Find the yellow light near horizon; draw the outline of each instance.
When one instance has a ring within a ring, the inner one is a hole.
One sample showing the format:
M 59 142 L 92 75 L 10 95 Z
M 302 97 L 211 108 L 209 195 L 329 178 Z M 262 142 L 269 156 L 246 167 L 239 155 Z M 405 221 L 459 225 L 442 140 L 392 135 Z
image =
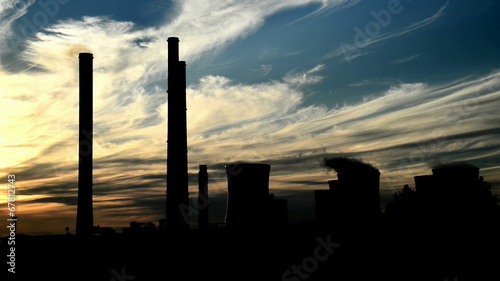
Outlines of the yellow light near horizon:
M 16 214 L 21 218 L 28 215 L 31 217 L 44 218 L 51 218 L 55 216 L 64 216 L 66 215 L 73 216 L 76 210 L 76 206 L 69 206 L 62 203 L 55 203 L 50 203 L 19 203 L 19 208 L 16 208 Z
M 18 203 L 15 203 L 18 202 L 19 202 L 19 205 L 23 205 L 22 201 L 23 202 L 25 202 L 43 198 L 49 198 L 49 196 L 39 195 L 23 195 L 19 194 L 19 195 L 16 194 L 16 202 L 14 202 L 13 203 L 17 205 Z M 6 187 L 1 189 L 5 192 L 5 196 L 0 196 L 0 204 L 6 204 L 8 203 L 7 196 L 7 184 L 6 182 L 5 186 Z

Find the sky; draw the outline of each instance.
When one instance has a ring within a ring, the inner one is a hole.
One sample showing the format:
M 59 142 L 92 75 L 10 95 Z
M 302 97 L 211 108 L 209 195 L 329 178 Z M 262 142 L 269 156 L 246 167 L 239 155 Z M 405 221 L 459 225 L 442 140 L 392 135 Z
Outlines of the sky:
M 327 181 L 337 176 L 320 164 L 325 157 L 353 157 L 380 169 L 382 205 L 405 184 L 414 187 L 413 176 L 431 174 L 432 166 L 453 162 L 467 162 L 477 166 L 494 193 L 500 193 L 500 35 L 500 2 L 493 0 L 474 1 L 348 0 L 192 0 L 176 1 L 88 0 L 0 0 L 0 177 L 1 181 L 0 216 L 7 218 L 7 175 L 16 174 L 16 211 L 19 218 L 18 232 L 29 234 L 62 234 L 67 225 L 74 234 L 76 213 L 78 150 L 78 52 L 94 53 L 94 224 L 120 229 L 132 221 L 157 221 L 165 215 L 167 94 L 167 37 L 180 37 L 180 59 L 187 61 L 188 146 L 189 150 L 190 196 L 193 207 L 197 193 L 198 164 L 208 164 L 211 222 L 223 222 L 227 187 L 224 165 L 236 162 L 271 163 L 270 192 L 288 200 L 290 222 L 312 219 L 314 215 L 313 189 L 328 189 Z M 191 220 L 197 219 L 193 210 Z

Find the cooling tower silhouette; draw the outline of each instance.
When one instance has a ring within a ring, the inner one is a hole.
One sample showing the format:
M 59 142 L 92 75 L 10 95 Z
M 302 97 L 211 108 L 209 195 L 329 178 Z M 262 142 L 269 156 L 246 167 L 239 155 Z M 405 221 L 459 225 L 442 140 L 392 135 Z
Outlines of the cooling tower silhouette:
M 268 216 L 269 188 L 270 165 L 266 164 L 253 164 L 245 163 L 243 164 L 234 164 L 226 165 L 226 170 L 228 182 L 228 194 L 225 223 L 227 227 L 240 228 L 245 228 L 254 226 L 266 222 Z

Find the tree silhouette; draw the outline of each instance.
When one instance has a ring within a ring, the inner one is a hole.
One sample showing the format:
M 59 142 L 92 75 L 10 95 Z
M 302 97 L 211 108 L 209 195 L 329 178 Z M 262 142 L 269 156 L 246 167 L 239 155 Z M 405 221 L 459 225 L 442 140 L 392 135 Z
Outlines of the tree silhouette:
M 391 217 L 394 217 L 400 219 L 406 219 L 413 218 L 416 216 L 418 208 L 417 203 L 418 205 L 418 200 L 416 191 L 409 187 L 409 185 L 404 185 L 403 189 L 393 194 L 393 201 L 387 203 L 386 208 L 386 214 Z

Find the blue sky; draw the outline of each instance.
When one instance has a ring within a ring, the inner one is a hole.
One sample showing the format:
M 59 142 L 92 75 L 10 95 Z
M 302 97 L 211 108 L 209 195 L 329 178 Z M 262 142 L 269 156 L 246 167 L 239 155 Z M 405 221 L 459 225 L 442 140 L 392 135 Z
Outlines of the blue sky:
M 486 180 L 494 184 L 494 191 L 498 194 L 500 181 L 499 123 L 500 89 L 500 37 L 498 33 L 500 8 L 498 1 L 325 0 L 153 1 L 0 0 L 0 98 L 2 109 L 0 148 L 0 177 L 14 172 L 18 177 L 20 209 L 26 233 L 57 233 L 74 224 L 76 206 L 78 82 L 78 52 L 94 52 L 94 140 L 95 224 L 123 227 L 131 221 L 157 221 L 164 215 L 166 114 L 166 39 L 171 36 L 180 37 L 181 59 L 188 63 L 188 136 L 192 196 L 196 195 L 196 176 L 198 164 L 207 164 L 211 175 L 209 188 L 214 204 L 210 215 L 216 221 L 223 219 L 226 187 L 223 164 L 239 161 L 271 163 L 271 192 L 289 199 L 290 221 L 312 218 L 314 189 L 327 189 L 326 181 L 336 178 L 335 172 L 325 170 L 320 164 L 323 157 L 339 155 L 357 157 L 381 170 L 381 194 L 385 201 L 404 184 L 413 185 L 413 175 L 429 174 L 432 165 L 463 160 L 478 166 Z

